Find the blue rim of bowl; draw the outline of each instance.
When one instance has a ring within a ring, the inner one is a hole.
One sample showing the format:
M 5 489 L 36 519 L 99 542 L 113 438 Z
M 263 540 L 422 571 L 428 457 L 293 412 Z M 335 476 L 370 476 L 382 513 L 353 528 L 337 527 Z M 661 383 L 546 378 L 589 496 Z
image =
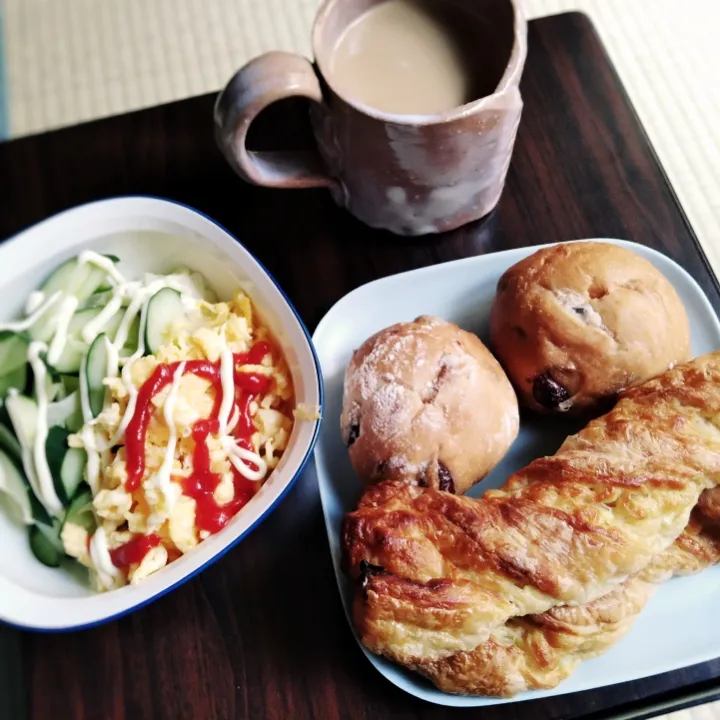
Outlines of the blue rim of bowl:
M 225 233 L 247 252 L 272 282 L 292 312 L 300 326 L 312 354 L 318 385 L 319 404 L 321 418 L 315 421 L 315 428 L 306 452 L 295 473 L 275 501 L 241 534 L 207 561 L 178 580 L 150 597 L 113 614 L 89 623 L 53 628 L 29 626 L 11 622 L 0 618 L 0 624 L 20 630 L 43 634 L 57 634 L 91 629 L 121 618 L 147 606 L 185 583 L 219 560 L 261 524 L 282 501 L 301 475 L 312 455 L 318 438 L 323 419 L 324 405 L 324 384 L 318 356 L 310 334 L 304 322 L 285 292 L 275 278 L 258 258 L 224 226 L 205 213 L 187 204 L 158 196 L 148 195 L 117 195 L 70 207 L 43 220 L 48 221 L 66 213 L 86 207 L 116 200 L 146 199 L 159 201 L 184 208 L 202 217 Z M 38 224 L 34 224 L 7 238 L 0 245 L 15 238 Z

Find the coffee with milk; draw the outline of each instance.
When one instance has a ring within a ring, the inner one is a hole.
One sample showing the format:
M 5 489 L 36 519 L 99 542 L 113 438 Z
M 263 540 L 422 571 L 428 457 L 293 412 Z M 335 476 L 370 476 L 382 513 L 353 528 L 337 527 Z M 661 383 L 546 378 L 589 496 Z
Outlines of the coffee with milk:
M 346 27 L 336 42 L 330 57 L 329 80 L 348 97 L 383 112 L 405 114 L 428 114 L 444 112 L 492 93 L 500 78 L 498 72 L 484 62 L 483 37 L 478 32 L 478 21 L 449 0 L 389 0 L 369 8 Z

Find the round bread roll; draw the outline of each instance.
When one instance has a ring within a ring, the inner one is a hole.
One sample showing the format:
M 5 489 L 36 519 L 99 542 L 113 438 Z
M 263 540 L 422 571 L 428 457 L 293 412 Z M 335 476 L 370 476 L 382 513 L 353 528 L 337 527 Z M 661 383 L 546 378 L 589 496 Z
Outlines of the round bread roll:
M 484 477 L 504 456 L 519 431 L 519 412 L 516 396 L 500 365 L 477 337 L 453 324 L 433 317 L 423 316 L 414 321 L 391 326 L 370 337 L 354 354 L 346 370 L 341 429 L 354 469 L 365 482 L 375 482 L 390 478 L 404 478 L 449 492 L 462 493 Z
M 678 363 L 691 358 L 689 322 L 684 307 L 670 282 L 649 262 L 627 249 L 613 244 L 596 242 L 579 242 L 553 246 L 539 251 L 508 269 L 500 279 L 491 313 L 491 340 L 493 348 L 513 383 L 523 405 L 540 412 L 579 412 L 595 407 L 625 388 L 642 383 Z

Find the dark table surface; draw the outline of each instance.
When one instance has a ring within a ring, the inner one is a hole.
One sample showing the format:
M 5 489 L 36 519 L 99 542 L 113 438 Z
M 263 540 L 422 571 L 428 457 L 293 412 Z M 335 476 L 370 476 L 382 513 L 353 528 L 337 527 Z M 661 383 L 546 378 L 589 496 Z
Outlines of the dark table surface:
M 370 230 L 333 205 L 326 191 L 275 191 L 247 186 L 228 169 L 212 141 L 212 96 L 200 97 L 0 145 L 0 238 L 8 236 L 56 212 L 86 201 L 122 194 L 153 194 L 185 202 L 214 217 L 244 242 L 275 275 L 311 329 L 336 300 L 363 282 L 404 270 L 506 248 L 586 237 L 623 237 L 662 250 L 685 267 L 697 279 L 716 309 L 720 308 L 720 290 L 589 20 L 581 14 L 566 14 L 530 22 L 529 53 L 522 88 L 526 104 L 505 192 L 497 210 L 487 219 L 441 237 L 409 240 Z M 453 710 L 423 703 L 386 682 L 362 656 L 346 623 L 336 589 L 314 476 L 306 474 L 269 519 L 230 553 L 191 582 L 132 615 L 98 628 L 70 634 L 31 634 L 0 626 L 0 717 L 131 719 L 275 718 L 279 720 L 377 718 L 440 718 L 452 716 L 516 719 L 647 716 L 660 700 L 676 706 L 695 692 L 714 692 L 720 661 L 592 692 L 476 710 Z M 308 127 L 296 106 L 270 108 L 253 141 L 259 147 L 280 137 L 288 147 L 307 143 Z

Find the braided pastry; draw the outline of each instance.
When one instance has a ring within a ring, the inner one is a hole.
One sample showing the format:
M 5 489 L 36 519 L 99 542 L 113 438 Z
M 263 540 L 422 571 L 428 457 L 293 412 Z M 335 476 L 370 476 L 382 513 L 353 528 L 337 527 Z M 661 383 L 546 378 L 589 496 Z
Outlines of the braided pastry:
M 540 615 L 512 619 L 504 626 L 493 631 L 488 641 L 469 652 L 458 653 L 438 661 L 413 665 L 413 669 L 427 676 L 441 689 L 447 692 L 510 697 L 522 691 L 552 688 L 571 674 L 581 662 L 604 653 L 628 632 L 659 583 L 674 575 L 686 575 L 698 572 L 720 561 L 720 522 L 702 513 L 700 502 L 694 511 L 689 524 L 673 545 L 655 559 L 639 574 L 627 580 L 611 592 L 588 604 L 576 606 L 559 605 Z M 704 492 L 701 501 L 709 494 L 720 500 L 720 488 Z
M 565 441 L 555 456 L 538 459 L 511 477 L 502 489 L 489 491 L 479 500 L 390 480 L 367 490 L 355 512 L 347 514 L 342 531 L 346 568 L 356 583 L 354 618 L 362 642 L 371 650 L 427 674 L 441 687 L 456 692 L 511 694 L 527 687 L 549 687 L 566 677 L 580 659 L 600 653 L 627 630 L 649 595 L 650 563 L 655 559 L 666 575 L 684 569 L 676 554 L 684 541 L 677 543 L 703 490 L 720 482 L 720 356 L 719 351 L 680 366 L 637 388 L 627 391 L 613 410 Z M 477 678 L 493 663 L 509 668 L 502 655 L 532 659 L 529 649 L 560 627 L 560 658 L 553 673 L 515 671 L 515 677 L 485 683 Z M 598 638 L 587 643 L 572 641 L 568 654 L 561 649 L 571 634 L 561 628 L 593 627 L 597 616 L 609 619 Z M 473 673 L 473 663 L 483 670 Z

